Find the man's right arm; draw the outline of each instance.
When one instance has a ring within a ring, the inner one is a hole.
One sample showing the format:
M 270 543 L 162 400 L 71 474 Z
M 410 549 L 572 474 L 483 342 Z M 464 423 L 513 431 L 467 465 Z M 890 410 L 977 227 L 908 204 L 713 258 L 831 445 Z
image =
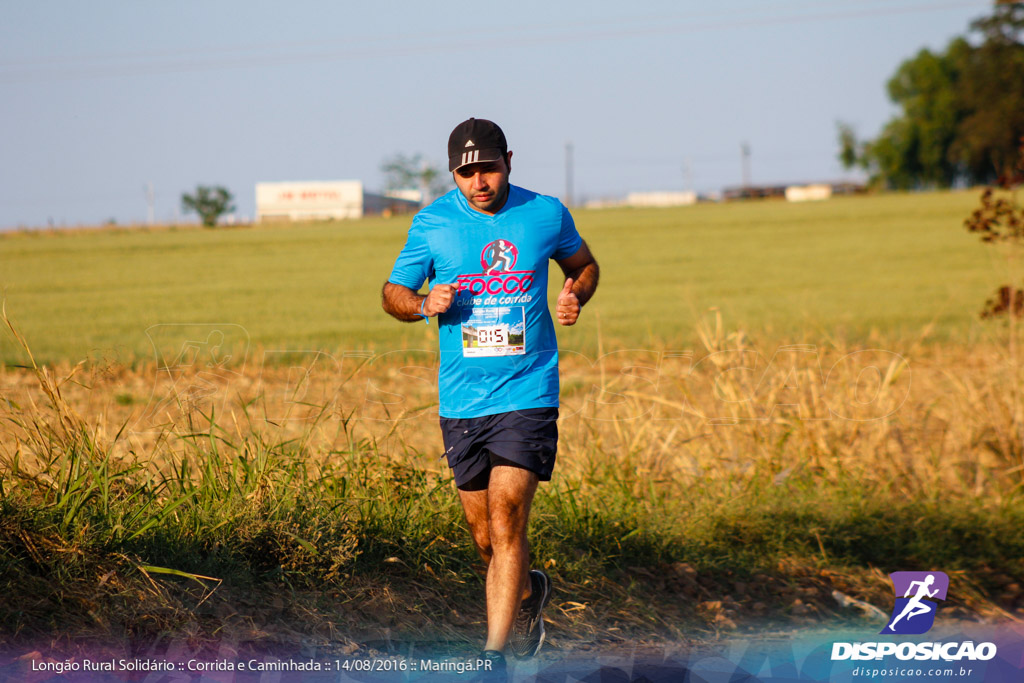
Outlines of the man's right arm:
M 422 315 L 433 317 L 448 310 L 452 304 L 456 291 L 455 285 L 449 284 L 435 284 L 426 296 L 421 295 L 410 288 L 387 281 L 382 288 L 382 306 L 385 311 L 397 319 L 406 322 L 414 322 L 420 319 Z

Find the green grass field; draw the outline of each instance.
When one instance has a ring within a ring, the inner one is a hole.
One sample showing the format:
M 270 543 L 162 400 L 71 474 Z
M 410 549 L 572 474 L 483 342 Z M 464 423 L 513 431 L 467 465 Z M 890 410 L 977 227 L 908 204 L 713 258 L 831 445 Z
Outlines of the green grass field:
M 584 352 L 594 352 L 599 333 L 606 346 L 691 345 L 696 321 L 717 306 L 729 328 L 772 338 L 865 340 L 874 332 L 888 339 L 919 335 L 927 326 L 937 339 L 971 340 L 979 331 L 977 312 L 1001 279 L 999 255 L 962 229 L 963 220 L 977 203 L 977 191 L 840 198 L 821 203 L 752 202 L 665 209 L 575 210 L 577 225 L 603 266 L 601 290 L 576 329 L 559 331 L 563 345 Z M 273 350 L 386 350 L 432 346 L 435 334 L 429 327 L 399 325 L 381 312 L 378 293 L 404 240 L 410 217 L 343 222 L 229 229 L 123 230 L 5 235 L 0 240 L 0 280 L 8 312 L 42 361 L 91 357 L 152 358 L 154 350 L 145 331 L 153 325 L 232 324 L 245 331 L 251 344 Z M 0 359 L 10 363 L 24 360 L 9 336 L 0 338 Z

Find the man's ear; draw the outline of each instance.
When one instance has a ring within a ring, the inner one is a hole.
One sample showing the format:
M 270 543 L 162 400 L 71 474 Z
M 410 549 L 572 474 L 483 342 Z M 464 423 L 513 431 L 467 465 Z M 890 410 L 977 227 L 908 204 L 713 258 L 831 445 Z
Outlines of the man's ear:
M 510 173 L 511 169 L 511 163 L 512 151 L 508 151 L 506 155 L 506 164 L 508 172 Z

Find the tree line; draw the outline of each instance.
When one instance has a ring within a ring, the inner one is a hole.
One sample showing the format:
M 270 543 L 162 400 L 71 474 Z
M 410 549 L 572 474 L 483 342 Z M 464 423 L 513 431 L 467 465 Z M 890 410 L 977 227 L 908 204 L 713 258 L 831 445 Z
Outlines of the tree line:
M 875 140 L 859 141 L 851 125 L 839 122 L 840 161 L 847 168 L 860 167 L 869 173 L 872 185 L 895 189 L 916 189 L 993 183 L 1013 172 L 1024 128 L 1024 2 L 996 2 L 992 14 L 971 22 L 968 35 L 955 38 L 942 53 L 922 49 L 916 56 L 903 62 L 887 84 L 889 97 L 902 111 L 888 122 Z

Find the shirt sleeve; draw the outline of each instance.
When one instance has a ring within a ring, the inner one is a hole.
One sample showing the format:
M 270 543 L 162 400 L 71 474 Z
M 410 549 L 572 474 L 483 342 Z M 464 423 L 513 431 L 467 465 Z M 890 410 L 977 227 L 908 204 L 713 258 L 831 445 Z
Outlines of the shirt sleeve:
M 560 207 L 562 212 L 561 225 L 558 244 L 552 258 L 558 260 L 570 257 L 576 253 L 584 242 L 576 229 L 572 216 L 564 205 Z
M 434 277 L 434 261 L 424 232 L 415 218 L 409 232 L 406 242 L 397 259 L 388 280 L 389 282 L 407 287 L 418 291 L 426 279 Z

